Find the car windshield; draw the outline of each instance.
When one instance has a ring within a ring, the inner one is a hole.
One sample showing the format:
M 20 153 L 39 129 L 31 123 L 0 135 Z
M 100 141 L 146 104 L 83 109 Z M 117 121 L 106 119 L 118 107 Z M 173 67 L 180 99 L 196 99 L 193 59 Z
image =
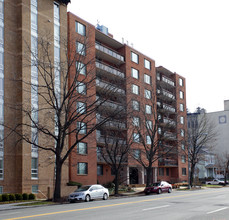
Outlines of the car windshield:
M 160 183 L 158 181 L 157 183 L 154 183 L 150 186 L 160 186 Z
M 74 191 L 76 192 L 79 192 L 88 190 L 91 186 L 83 186 L 78 189 Z

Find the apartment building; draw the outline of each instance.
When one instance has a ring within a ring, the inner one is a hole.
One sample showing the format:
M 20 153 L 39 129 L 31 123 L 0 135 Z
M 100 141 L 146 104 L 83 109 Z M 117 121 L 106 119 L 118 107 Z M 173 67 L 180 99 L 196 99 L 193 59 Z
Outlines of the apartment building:
M 115 40 L 106 27 L 99 25 L 95 27 L 72 13 L 68 13 L 69 34 L 70 50 L 76 51 L 79 46 L 78 40 L 82 45 L 88 40 L 91 49 L 86 49 L 85 54 L 89 54 L 91 62 L 94 63 L 94 68 L 95 88 L 90 88 L 96 95 L 95 100 L 106 100 L 102 106 L 96 111 L 96 124 L 101 121 L 106 113 L 114 111 L 124 109 L 125 114 L 121 114 L 113 118 L 112 122 L 106 123 L 87 139 L 82 143 L 88 150 L 71 157 L 69 169 L 70 180 L 86 184 L 99 182 L 103 184 L 112 181 L 114 177 L 111 169 L 100 155 L 100 151 L 108 141 L 112 143 L 118 136 L 121 142 L 127 142 L 130 138 L 134 139 L 130 149 L 137 157 L 143 148 L 139 140 L 139 131 L 143 133 L 146 126 L 152 126 L 156 117 L 160 117 L 159 138 L 163 135 L 163 144 L 167 149 L 171 148 L 170 154 L 163 157 L 153 163 L 153 181 L 162 180 L 167 180 L 172 182 L 187 181 L 188 177 L 188 163 L 185 154 L 176 153 L 187 149 L 185 145 L 186 125 L 186 113 L 185 78 L 162 67 L 156 68 L 154 60 L 126 44 L 121 43 Z M 145 184 L 146 180 L 146 173 L 144 169 L 136 160 L 133 156 L 128 156 L 122 169 L 121 174 L 126 184 Z M 79 163 L 83 163 L 85 168 L 81 170 Z M 141 130 L 132 130 L 133 125 Z M 144 138 L 149 139 L 145 133 Z M 119 131 L 114 134 L 114 129 Z M 72 75 L 76 71 L 72 69 Z M 113 136 L 109 136 L 112 132 Z M 70 165 L 74 162 L 74 166 Z
M 31 109 L 31 118 L 34 122 L 44 119 L 45 115 L 39 114 L 39 106 L 41 105 L 38 93 L 37 86 L 40 82 L 38 67 L 34 64 L 37 56 L 40 54 L 40 37 L 47 37 L 51 50 L 50 59 L 54 62 L 58 63 L 62 59 L 61 55 L 64 50 L 60 44 L 61 37 L 67 39 L 67 4 L 71 1 L 63 0 L 19 0 L 15 1 L 7 0 L 0 0 L 0 28 L 1 32 L 0 41 L 0 73 L 1 89 L 0 102 L 1 122 L 6 126 L 1 126 L 0 131 L 1 135 L 0 154 L 0 193 L 36 193 L 40 197 L 51 196 L 53 191 L 55 174 L 55 167 L 49 154 L 45 151 L 41 151 L 34 145 L 20 139 L 20 135 L 26 134 L 38 143 L 47 141 L 42 138 L 35 127 L 26 126 L 26 123 L 31 123 L 27 115 L 25 115 L 23 109 Z M 63 184 L 68 181 L 68 176 L 67 167 L 63 174 Z M 20 124 L 25 124 L 17 130 L 19 136 L 11 130 Z M 62 82 L 56 82 L 56 89 Z

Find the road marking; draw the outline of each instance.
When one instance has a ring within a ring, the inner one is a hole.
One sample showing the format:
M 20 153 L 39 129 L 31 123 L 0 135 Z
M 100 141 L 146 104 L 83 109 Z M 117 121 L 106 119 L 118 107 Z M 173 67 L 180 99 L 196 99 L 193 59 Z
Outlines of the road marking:
M 217 212 L 227 209 L 229 208 L 227 207 L 223 207 L 225 208 L 218 209 L 207 213 L 207 214 L 211 214 Z
M 174 198 L 187 197 L 204 194 L 208 194 L 215 193 L 211 191 L 209 192 L 203 192 L 192 194 L 186 194 L 174 196 L 164 196 L 157 198 L 150 199 L 137 201 L 121 203 L 119 203 L 108 205 L 93 207 L 78 209 L 62 211 L 57 212 L 45 213 L 28 216 L 17 217 L 8 219 L 2 219 L 5 220 L 13 220 L 24 219 L 38 217 L 52 215 L 67 213 L 72 212 L 77 212 L 81 211 L 97 209 L 110 207 L 121 206 L 121 205 L 134 204 L 138 203 L 147 202 L 153 201 L 166 199 L 171 198 L 169 199 Z
M 144 209 L 141 211 L 146 211 L 151 210 L 163 208 L 171 206 L 169 205 L 165 205 L 163 206 L 155 207 Z

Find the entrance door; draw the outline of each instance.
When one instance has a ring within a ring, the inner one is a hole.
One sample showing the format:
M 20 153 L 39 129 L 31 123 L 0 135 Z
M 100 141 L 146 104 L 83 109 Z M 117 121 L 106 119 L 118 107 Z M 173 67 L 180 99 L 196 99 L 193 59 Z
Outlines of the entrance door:
M 129 173 L 130 171 L 129 176 L 130 180 L 130 184 L 138 184 L 139 183 L 138 174 L 138 169 L 134 167 L 131 167 Z

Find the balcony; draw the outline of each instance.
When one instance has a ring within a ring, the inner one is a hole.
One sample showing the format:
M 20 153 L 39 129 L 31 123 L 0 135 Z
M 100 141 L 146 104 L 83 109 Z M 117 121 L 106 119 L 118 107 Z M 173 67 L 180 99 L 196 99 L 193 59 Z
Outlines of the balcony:
M 115 128 L 120 130 L 122 129 L 126 129 L 126 124 L 123 122 L 122 122 L 115 120 L 111 120 L 113 121 L 108 121 L 103 124 L 102 126 L 106 127 L 107 128 Z M 105 118 L 104 118 L 100 116 L 98 116 L 96 121 L 98 122 L 96 123 L 99 123 L 105 120 Z
M 157 96 L 161 98 L 163 100 L 168 101 L 166 100 L 171 101 L 173 101 L 171 102 L 175 101 L 175 95 L 174 95 L 170 92 L 164 89 L 157 89 Z
M 124 61 L 124 57 L 113 50 L 104 46 L 104 45 L 99 44 L 101 43 L 96 42 L 95 46 L 96 50 L 96 57 L 102 59 L 106 60 L 117 65 L 119 65 L 125 63 Z
M 163 138 L 165 139 L 172 140 L 176 140 L 177 139 L 176 134 L 175 134 L 171 132 L 166 131 L 165 133 L 164 131 Z
M 174 159 L 159 159 L 158 161 L 158 165 L 164 167 L 178 167 L 178 161 Z
M 163 76 L 157 76 L 157 83 L 158 83 L 163 87 L 173 89 L 175 88 L 175 82 L 168 78 Z
M 111 145 L 115 145 L 117 144 L 122 145 L 126 145 L 126 140 L 116 137 L 117 138 L 106 136 L 108 137 L 106 137 L 102 135 L 97 135 L 96 140 L 97 138 L 97 143 L 102 144 L 106 144 L 104 143 Z
M 105 100 L 100 99 L 97 95 L 96 97 L 98 106 L 99 105 L 101 106 L 99 107 L 106 108 L 107 110 L 111 109 L 109 110 L 116 111 L 121 111 L 123 110 L 124 112 L 125 108 L 125 107 L 117 103 L 111 101 Z
M 162 126 L 166 126 L 167 128 L 167 126 L 170 127 L 175 127 L 176 126 L 176 122 L 175 121 L 171 119 L 166 117 L 167 118 L 163 118 L 163 120 L 160 120 L 160 122 Z
M 176 110 L 173 106 L 166 104 L 163 103 L 162 105 L 161 102 L 157 101 L 157 107 L 158 111 L 162 112 L 166 112 L 175 113 L 176 111 Z
M 125 79 L 125 74 L 117 69 L 113 67 L 106 65 L 100 62 L 96 61 L 96 68 L 100 70 L 102 73 L 109 74 L 109 76 L 111 76 L 119 78 Z
M 122 95 L 125 95 L 125 90 L 122 89 L 108 83 L 101 80 L 97 78 L 96 81 L 96 85 L 98 89 L 103 90 L 108 90 L 112 93 L 118 93 Z

